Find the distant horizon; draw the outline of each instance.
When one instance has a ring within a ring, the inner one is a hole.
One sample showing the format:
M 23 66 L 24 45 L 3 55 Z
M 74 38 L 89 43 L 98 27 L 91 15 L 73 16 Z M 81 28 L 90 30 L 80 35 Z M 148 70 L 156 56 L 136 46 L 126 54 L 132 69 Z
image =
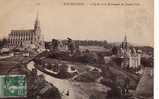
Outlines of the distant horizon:
M 39 18 L 42 31 L 45 41 L 49 41 L 53 38 L 58 39 L 64 39 L 68 37 L 78 40 L 106 40 L 109 42 L 119 42 L 123 41 L 124 36 L 126 32 L 128 38 L 128 42 L 139 45 L 154 46 L 153 29 L 153 3 L 148 0 L 135 0 L 141 5 L 138 6 L 124 7 L 104 7 L 96 6 L 98 7 L 82 6 L 64 6 L 63 4 L 66 0 L 50 1 L 52 0 L 34 0 L 36 1 L 30 0 L 0 0 L 0 9 L 4 9 L 0 13 L 0 38 L 7 37 L 11 30 L 24 29 L 32 29 L 36 18 L 37 8 L 39 11 Z M 38 7 L 38 9 L 36 5 L 38 1 L 40 4 Z M 102 2 L 102 0 L 98 0 L 96 1 Z M 114 0 L 108 0 L 109 2 Z M 85 0 L 82 1 L 85 2 Z M 118 0 L 121 1 L 123 0 Z M 91 2 L 93 1 L 88 1 Z
M 88 39 L 74 39 L 70 38 L 73 40 L 86 41 L 107 41 L 108 44 L 117 43 L 122 43 L 124 41 L 114 41 L 102 40 Z M 128 43 L 134 46 L 138 46 L 142 47 L 145 46 L 154 48 L 154 44 L 153 46 L 149 45 L 143 45 L 132 43 L 128 41 Z M 53 38 L 50 40 L 45 40 L 43 41 L 46 42 L 51 42 L 51 40 L 54 39 L 55 39 L 57 38 Z M 8 37 L 3 37 L 5 38 L 0 38 L 0 40 L 4 39 L 8 39 Z M 58 39 L 56 40 L 67 40 L 67 36 L 65 39 Z

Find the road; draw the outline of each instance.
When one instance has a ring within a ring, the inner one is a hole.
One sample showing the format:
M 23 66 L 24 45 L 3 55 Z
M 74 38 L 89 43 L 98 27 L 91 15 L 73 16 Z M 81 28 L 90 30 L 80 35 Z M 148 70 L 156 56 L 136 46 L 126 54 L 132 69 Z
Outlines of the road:
M 90 99 L 88 98 L 92 95 L 96 95 L 95 94 L 101 98 L 99 99 L 104 99 L 105 96 L 107 91 L 109 88 L 106 87 L 100 84 L 96 83 L 91 83 L 77 82 L 69 80 L 55 78 L 38 70 L 38 75 L 41 74 L 43 74 L 46 80 L 56 86 L 59 90 L 62 95 L 62 99 Z M 34 66 L 34 62 L 30 62 L 27 66 L 27 67 L 30 71 L 32 68 L 36 68 Z M 68 89 L 69 91 L 69 96 L 65 95 L 65 94 L 67 91 Z

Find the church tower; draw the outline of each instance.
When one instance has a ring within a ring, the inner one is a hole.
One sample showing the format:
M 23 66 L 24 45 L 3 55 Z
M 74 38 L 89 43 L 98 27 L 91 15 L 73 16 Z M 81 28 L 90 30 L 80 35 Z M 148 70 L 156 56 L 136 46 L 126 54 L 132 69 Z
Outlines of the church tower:
M 37 13 L 35 22 L 34 27 L 34 32 L 37 34 L 41 34 L 41 31 L 39 18 L 39 14 Z
M 43 37 L 42 37 L 40 24 L 39 17 L 39 13 L 37 12 L 36 18 L 34 26 L 34 34 L 36 39 L 34 40 L 38 43 L 35 43 L 40 47 L 41 47 L 45 44 L 43 44 L 44 42 L 43 41 Z
M 125 34 L 124 41 L 122 43 L 122 48 L 126 50 L 128 49 L 128 47 L 127 36 Z

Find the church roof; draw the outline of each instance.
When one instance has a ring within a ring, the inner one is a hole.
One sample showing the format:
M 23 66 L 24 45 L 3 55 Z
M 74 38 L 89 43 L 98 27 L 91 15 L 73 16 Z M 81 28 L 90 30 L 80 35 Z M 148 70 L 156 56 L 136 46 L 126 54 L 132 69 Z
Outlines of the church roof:
M 11 30 L 11 32 L 33 32 L 35 30 L 31 29 L 27 29 L 23 30 Z
M 34 33 L 34 30 L 32 29 L 26 29 L 24 30 L 11 30 L 11 34 L 16 33 L 16 34 L 20 34 L 23 33 L 21 34 L 26 33 L 27 34 Z

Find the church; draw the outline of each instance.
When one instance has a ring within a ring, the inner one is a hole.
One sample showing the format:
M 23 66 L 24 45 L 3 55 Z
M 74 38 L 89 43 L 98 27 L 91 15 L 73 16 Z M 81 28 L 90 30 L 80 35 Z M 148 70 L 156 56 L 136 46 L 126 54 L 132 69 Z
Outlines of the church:
M 38 18 L 38 14 L 37 14 L 34 26 L 34 28 L 32 29 L 16 30 L 11 30 L 11 32 L 8 36 L 8 46 L 10 49 L 17 48 L 23 48 L 21 49 L 28 48 L 38 48 L 36 49 L 44 47 L 44 43 L 43 38 L 41 34 L 40 22 Z
M 138 68 L 141 64 L 141 56 L 139 50 L 138 50 L 131 46 L 131 48 L 127 41 L 127 37 L 125 34 L 124 40 L 121 44 L 120 49 L 118 52 L 118 56 L 123 60 L 121 64 L 121 67 L 124 68 Z

